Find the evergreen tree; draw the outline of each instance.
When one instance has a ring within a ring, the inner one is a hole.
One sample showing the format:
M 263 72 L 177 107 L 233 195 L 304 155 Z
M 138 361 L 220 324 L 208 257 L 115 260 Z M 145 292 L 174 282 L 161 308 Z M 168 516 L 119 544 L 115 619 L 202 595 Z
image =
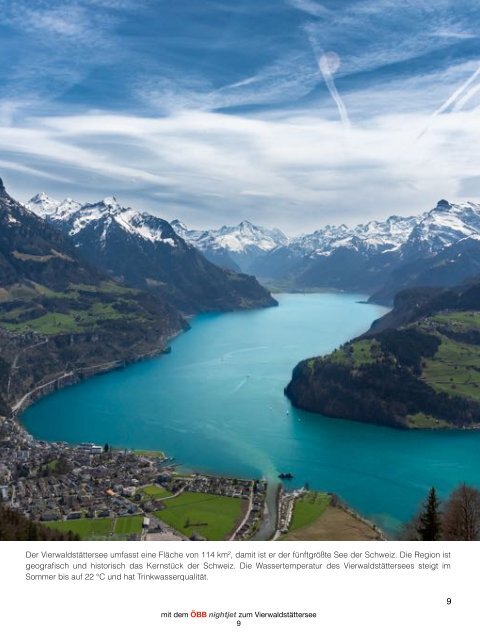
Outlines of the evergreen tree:
M 433 486 L 430 490 L 422 510 L 419 515 L 418 520 L 418 533 L 422 541 L 432 541 L 439 540 L 441 535 L 441 523 L 439 507 L 440 503 L 434 487 Z

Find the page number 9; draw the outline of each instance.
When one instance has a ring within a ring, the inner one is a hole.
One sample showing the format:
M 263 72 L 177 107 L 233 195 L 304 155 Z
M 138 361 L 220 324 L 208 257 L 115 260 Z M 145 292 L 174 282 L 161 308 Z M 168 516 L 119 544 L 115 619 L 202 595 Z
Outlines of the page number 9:
M 447 605 L 451 605 L 452 603 L 452 599 L 449 597 L 447 597 L 446 602 Z

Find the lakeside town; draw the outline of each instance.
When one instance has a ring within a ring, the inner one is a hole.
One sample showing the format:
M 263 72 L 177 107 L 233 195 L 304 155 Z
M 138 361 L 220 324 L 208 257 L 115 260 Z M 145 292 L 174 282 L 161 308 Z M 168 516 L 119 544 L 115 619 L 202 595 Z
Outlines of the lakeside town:
M 32 520 L 47 524 L 66 523 L 60 528 L 75 530 L 74 522 L 88 519 L 99 521 L 129 519 L 136 525 L 127 535 L 116 537 L 114 533 L 104 537 L 113 539 L 176 540 L 202 540 L 202 522 L 197 522 L 182 529 L 191 529 L 191 536 L 162 521 L 162 513 L 168 511 L 168 502 L 185 495 L 207 496 L 242 503 L 234 529 L 227 539 L 236 540 L 249 540 L 257 532 L 264 513 L 267 482 L 263 480 L 240 479 L 199 474 L 183 475 L 177 472 L 172 460 L 159 453 L 113 450 L 107 445 L 101 446 L 91 443 L 70 446 L 64 442 L 49 442 L 36 440 L 15 419 L 1 419 L 0 424 L 0 501 Z
M 176 541 L 229 540 L 234 541 L 292 539 L 385 539 L 379 529 L 343 504 L 332 494 L 313 492 L 306 487 L 289 490 L 282 484 L 270 487 L 265 479 L 249 479 L 182 472 L 175 461 L 159 452 L 113 449 L 107 444 L 82 443 L 73 447 L 65 442 L 49 442 L 35 439 L 16 419 L 0 418 L 0 503 L 32 521 L 65 533 L 70 532 L 83 540 L 137 540 Z

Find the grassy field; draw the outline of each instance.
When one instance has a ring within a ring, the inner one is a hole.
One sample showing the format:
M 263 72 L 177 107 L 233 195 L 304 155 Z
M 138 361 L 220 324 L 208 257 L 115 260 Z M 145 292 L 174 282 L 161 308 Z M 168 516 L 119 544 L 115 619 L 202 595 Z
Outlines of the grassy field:
M 160 499 L 173 495 L 169 491 L 162 487 L 155 485 L 151 485 L 143 488 L 139 492 L 144 496 L 153 499 Z
M 133 450 L 134 453 L 145 457 L 154 458 L 158 458 L 163 459 L 166 457 L 164 452 L 159 450 L 158 451 L 150 450 Z
M 116 518 L 115 522 L 114 531 L 114 535 L 116 539 L 123 538 L 128 538 L 131 534 L 135 534 L 139 535 L 142 531 L 143 519 L 143 515 L 136 515 L 132 516 L 128 516 L 120 517 Z
M 143 515 L 135 515 L 116 518 L 115 525 L 112 518 L 107 518 L 89 519 L 85 518 L 77 520 L 47 522 L 43 524 L 51 528 L 65 532 L 70 531 L 79 535 L 82 540 L 90 540 L 111 538 L 113 528 L 113 538 L 118 540 L 127 538 L 132 534 L 138 534 L 142 533 Z
M 442 391 L 448 394 L 468 397 L 480 402 L 480 346 L 461 343 L 442 336 L 442 342 L 434 358 L 426 360 L 423 372 L 423 377 L 425 381 L 438 391 Z
M 377 540 L 378 534 L 372 527 L 356 518 L 352 515 L 337 507 L 327 506 L 323 514 L 311 523 L 303 527 L 292 530 L 280 539 L 284 541 L 360 541 Z
M 2 314 L 0 320 L 0 327 L 19 333 L 33 330 L 45 335 L 53 335 L 65 333 L 80 333 L 97 329 L 104 321 L 124 319 L 134 319 L 137 313 L 141 312 L 134 298 L 138 290 L 125 288 L 113 283 L 105 282 L 96 287 L 84 284 L 71 285 L 66 291 L 55 291 L 38 284 L 30 286 L 13 286 L 9 289 L 0 289 L 0 301 L 18 301 L 20 306 Z M 58 310 L 51 309 L 51 303 L 45 304 L 54 299 L 62 300 L 62 308 Z M 127 303 L 127 311 L 119 311 L 115 306 L 119 300 Z M 104 294 L 104 300 L 95 299 L 91 293 Z M 37 313 L 45 303 L 43 316 Z M 34 312 L 38 317 L 27 318 Z
M 372 353 L 372 349 L 377 343 L 373 340 L 362 340 L 351 343 L 353 364 L 357 367 L 375 362 L 375 358 Z
M 444 421 L 440 421 L 432 416 L 424 413 L 418 413 L 416 414 L 407 416 L 408 425 L 415 428 L 427 428 L 425 429 L 434 428 L 448 428 L 454 426 Z
M 345 347 L 341 347 L 334 350 L 332 353 L 324 357 L 330 362 L 340 365 L 348 365 L 352 362 L 347 352 Z M 312 371 L 314 367 L 315 359 L 311 359 L 308 363 Z
M 480 329 L 480 312 L 470 311 L 462 312 L 458 311 L 458 312 L 443 313 L 433 316 L 431 320 L 444 325 L 449 325 L 455 329 L 463 328 L 466 329 Z
M 64 532 L 71 531 L 74 533 L 79 535 L 82 540 L 99 539 L 103 539 L 110 536 L 112 532 L 113 520 L 110 518 L 100 518 L 98 519 L 84 519 L 64 521 L 45 522 L 44 524 L 49 527 Z
M 240 520 L 247 503 L 241 499 L 201 493 L 185 492 L 175 498 L 165 502 L 166 508 L 155 513 L 156 517 L 180 532 L 189 537 L 195 532 L 208 540 L 225 540 L 234 530 L 236 525 Z
M 42 465 L 38 468 L 37 472 L 42 472 L 46 470 L 47 471 L 54 473 L 57 469 L 59 464 L 59 460 L 57 459 L 56 459 Z
M 127 314 L 121 314 L 110 304 L 96 302 L 89 308 L 85 310 L 73 310 L 68 313 L 58 313 L 54 312 L 46 313 L 40 317 L 25 321 L 12 323 L 7 315 L 3 316 L 3 319 L 0 325 L 12 331 L 19 332 L 24 332 L 31 329 L 44 335 L 53 335 L 61 333 L 77 333 L 94 329 L 98 322 L 122 318 Z
M 293 515 L 290 527 L 290 531 L 302 528 L 313 523 L 316 520 L 321 517 L 330 503 L 330 497 L 326 493 L 309 492 L 297 499 L 294 506 Z
M 378 343 L 374 340 L 369 340 L 365 339 L 350 343 L 339 348 L 327 356 L 328 361 L 336 364 L 352 366 L 356 368 L 366 364 L 370 364 L 376 362 L 376 357 L 375 348 L 378 347 Z

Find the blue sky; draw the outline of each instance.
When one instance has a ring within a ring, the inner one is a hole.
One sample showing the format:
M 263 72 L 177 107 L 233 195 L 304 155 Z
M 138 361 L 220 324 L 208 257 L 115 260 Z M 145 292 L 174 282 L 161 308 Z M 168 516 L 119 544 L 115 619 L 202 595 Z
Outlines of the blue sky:
M 324 0 L 83 0 L 0 0 L 0 83 L 0 171 L 11 193 L 22 200 L 43 189 L 54 196 L 93 201 L 114 193 L 124 203 L 149 210 L 168 219 L 179 217 L 195 228 L 236 222 L 246 218 L 261 224 L 278 226 L 291 233 L 314 229 L 328 223 L 353 222 L 427 210 L 440 198 L 480 201 L 480 70 L 480 4 L 474 0 Z

